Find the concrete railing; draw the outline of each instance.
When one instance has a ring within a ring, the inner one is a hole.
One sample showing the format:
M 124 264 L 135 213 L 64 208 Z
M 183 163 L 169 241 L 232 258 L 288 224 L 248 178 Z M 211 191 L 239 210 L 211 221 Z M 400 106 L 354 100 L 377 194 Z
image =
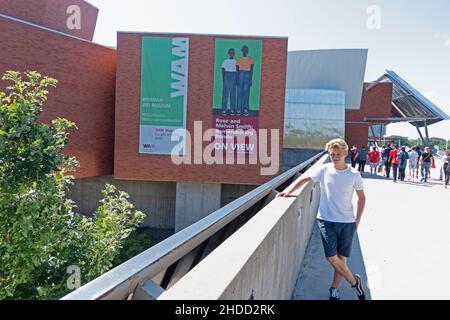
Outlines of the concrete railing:
M 296 167 L 282 174 L 194 224 L 186 228 L 106 273 L 66 296 L 62 300 L 133 299 L 155 299 L 178 283 L 197 265 L 214 252 L 216 248 L 243 226 L 263 208 L 275 198 L 277 188 L 283 188 L 297 178 L 300 172 L 305 170 L 322 157 L 322 152 Z M 288 210 L 284 206 L 293 201 L 292 199 L 280 199 L 275 201 L 283 207 L 280 212 Z M 293 244 L 298 241 L 282 231 L 284 240 Z M 308 212 L 311 194 L 301 196 L 306 197 L 303 205 Z M 214 270 L 219 273 L 226 269 L 225 264 Z M 241 248 L 247 248 L 246 244 L 242 244 Z M 313 199 L 317 198 L 316 192 Z
M 320 194 L 319 184 L 310 182 L 295 193 L 295 197 L 287 198 L 275 198 L 256 215 L 201 262 L 172 287 L 158 298 L 162 300 L 195 299 L 215 300 L 220 299 L 291 299 L 312 231 L 318 209 Z M 323 156 L 314 166 L 319 166 L 327 161 L 327 156 Z

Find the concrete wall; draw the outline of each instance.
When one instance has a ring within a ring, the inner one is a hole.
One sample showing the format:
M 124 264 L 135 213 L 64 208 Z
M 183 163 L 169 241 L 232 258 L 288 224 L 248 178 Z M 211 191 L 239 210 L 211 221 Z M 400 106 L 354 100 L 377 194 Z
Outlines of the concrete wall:
M 246 185 L 214 184 L 200 183 L 192 183 L 178 182 L 176 189 L 176 201 L 175 224 L 175 233 L 198 221 L 222 207 L 246 194 L 258 186 Z
M 321 150 L 305 149 L 294 149 L 284 148 L 283 151 L 283 155 L 282 172 L 285 172 L 297 166 L 303 162 L 309 159 L 310 159 L 319 153 L 323 151 Z
M 0 16 L 0 41 L 2 45 L 0 52 L 0 75 L 9 70 L 21 71 L 34 70 L 58 80 L 57 88 L 49 88 L 49 99 L 44 105 L 44 110 L 39 120 L 49 122 L 57 117 L 63 117 L 76 123 L 79 129 L 70 131 L 69 144 L 65 150 L 66 154 L 77 157 L 80 165 L 75 174 L 76 178 L 95 176 L 111 175 L 113 171 L 114 139 L 114 120 L 116 51 L 108 48 L 24 23 L 19 22 Z M 0 90 L 4 90 L 7 83 L 0 80 Z
M 78 207 L 77 211 L 87 215 L 91 215 L 99 205 L 99 200 L 102 198 L 101 191 L 106 183 L 112 183 L 120 190 L 125 191 L 130 194 L 130 201 L 134 204 L 135 208 L 146 213 L 147 217 L 144 222 L 143 226 L 147 227 L 165 229 L 173 229 L 175 222 L 175 212 L 176 184 L 172 182 L 138 181 L 114 180 L 111 175 L 110 176 L 94 177 L 81 179 L 77 179 L 74 184 L 69 193 L 69 197 L 76 202 Z
M 177 232 L 200 220 L 220 208 L 221 204 L 221 184 L 192 183 L 178 182 L 176 184 L 176 199 L 175 222 L 175 232 Z
M 297 191 L 298 197 L 274 199 L 246 224 L 230 237 L 171 288 L 160 296 L 159 300 L 180 300 L 197 299 L 201 300 L 234 299 L 241 299 L 246 300 L 251 297 L 258 300 L 285 299 L 291 298 L 311 234 L 318 208 L 320 197 L 319 184 L 310 183 Z M 328 159 L 325 155 L 315 166 L 319 166 Z
M 48 28 L 69 34 L 87 40 L 92 41 L 96 25 L 99 10 L 95 7 L 83 0 L 0 0 L 0 13 L 39 25 Z M 74 11 L 67 9 L 74 5 L 80 9 L 80 28 L 68 28 L 67 21 L 71 27 L 73 21 L 72 19 Z
M 90 216 L 99 205 L 99 201 L 102 197 L 101 192 L 106 183 L 114 184 L 117 188 L 130 194 L 130 201 L 134 204 L 135 208 L 149 214 L 142 226 L 154 229 L 165 229 L 165 234 L 176 229 L 180 230 L 251 191 L 258 186 L 243 185 L 178 183 L 172 182 L 146 181 L 118 180 L 109 176 L 75 179 L 75 185 L 70 189 L 69 197 L 76 202 L 78 207 L 75 211 Z
M 248 193 L 257 187 L 259 186 L 255 185 L 242 185 L 226 184 L 222 184 L 221 189 L 221 207 L 222 207 L 228 204 L 244 195 Z

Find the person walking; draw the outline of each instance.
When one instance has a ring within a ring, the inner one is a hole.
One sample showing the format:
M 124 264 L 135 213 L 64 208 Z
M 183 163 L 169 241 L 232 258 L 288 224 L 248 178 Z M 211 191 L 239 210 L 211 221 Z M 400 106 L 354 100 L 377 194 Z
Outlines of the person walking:
M 352 272 L 346 263 L 351 254 L 353 237 L 360 223 L 366 200 L 361 174 L 353 168 L 347 166 L 345 162 L 349 150 L 346 142 L 341 139 L 335 139 L 327 143 L 325 148 L 328 152 L 332 162 L 321 166 L 306 176 L 301 178 L 292 186 L 285 191 L 278 194 L 277 197 L 288 197 L 308 182 L 320 182 L 321 194 L 317 222 L 321 235 L 326 258 L 334 269 L 333 281 L 329 290 L 331 300 L 340 300 L 339 291 L 340 283 L 343 277 L 352 286 L 359 300 L 366 300 L 361 276 Z M 358 197 L 357 212 L 355 216 L 352 200 L 355 190 Z
M 351 165 L 354 169 L 356 166 L 358 155 L 358 151 L 356 146 L 355 145 L 351 148 L 350 157 L 351 161 Z
M 371 175 L 377 175 L 378 164 L 380 160 L 380 152 L 378 151 L 377 150 L 376 146 L 374 146 L 368 155 L 370 162 L 370 169 Z
M 392 165 L 393 173 L 393 180 L 395 184 L 397 182 L 398 172 L 398 167 L 400 162 L 397 157 L 398 155 L 398 146 L 395 144 L 393 144 L 392 147 L 393 148 L 390 152 L 389 159 L 390 164 Z
M 399 178 L 402 182 L 405 180 L 407 163 L 408 163 L 409 156 L 407 152 L 405 147 L 402 147 L 397 157 L 399 161 L 399 167 L 398 165 L 399 171 Z
M 420 180 L 426 183 L 429 177 L 429 172 L 431 165 L 432 161 L 434 161 L 434 158 L 430 151 L 430 147 L 425 147 L 423 152 L 422 153 L 419 162 L 420 160 L 421 168 L 421 173 L 422 179 Z
M 447 151 L 444 157 L 443 158 L 443 163 L 444 181 L 444 187 L 447 188 L 449 184 L 450 180 L 450 150 L 447 150 Z
M 368 154 L 365 146 L 361 146 L 361 149 L 358 150 L 358 165 L 359 163 L 358 171 L 363 172 L 364 172 L 366 163 L 367 161 Z
M 409 164 L 408 164 L 410 180 L 414 180 L 418 161 L 419 157 L 419 155 L 417 152 L 417 147 L 419 146 L 413 146 L 411 151 L 409 154 Z
M 418 158 L 416 168 L 416 179 L 419 179 L 420 161 L 420 158 L 422 154 L 422 151 L 420 146 L 417 146 L 416 152 L 418 153 Z
M 384 160 L 385 170 L 387 180 L 388 179 L 390 178 L 391 165 L 390 160 L 390 152 L 392 151 L 392 147 L 389 143 L 384 150 L 382 156 Z

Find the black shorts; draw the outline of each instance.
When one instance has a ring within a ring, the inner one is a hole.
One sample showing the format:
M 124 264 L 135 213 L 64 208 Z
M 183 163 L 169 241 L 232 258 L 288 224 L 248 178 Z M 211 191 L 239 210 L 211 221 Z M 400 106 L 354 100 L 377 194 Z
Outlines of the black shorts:
M 318 226 L 320 231 L 326 257 L 332 257 L 338 255 L 346 257 L 351 257 L 352 244 L 354 235 L 356 231 L 356 223 L 340 223 L 325 221 L 317 218 Z

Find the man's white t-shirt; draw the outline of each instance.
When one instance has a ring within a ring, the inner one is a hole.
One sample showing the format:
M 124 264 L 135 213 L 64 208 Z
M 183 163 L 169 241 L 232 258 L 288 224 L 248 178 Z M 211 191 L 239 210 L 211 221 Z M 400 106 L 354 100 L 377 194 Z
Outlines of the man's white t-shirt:
M 236 64 L 236 60 L 234 59 L 227 59 L 226 61 L 225 59 L 222 65 L 222 68 L 224 68 L 226 72 L 235 72 L 237 71 Z
M 354 223 L 356 219 L 352 202 L 354 191 L 364 189 L 363 181 L 361 175 L 356 169 L 349 167 L 343 170 L 338 170 L 335 168 L 333 162 L 320 167 L 308 176 L 315 182 L 320 182 L 321 196 L 319 210 L 317 217 L 319 219 L 332 222 L 343 223 Z

